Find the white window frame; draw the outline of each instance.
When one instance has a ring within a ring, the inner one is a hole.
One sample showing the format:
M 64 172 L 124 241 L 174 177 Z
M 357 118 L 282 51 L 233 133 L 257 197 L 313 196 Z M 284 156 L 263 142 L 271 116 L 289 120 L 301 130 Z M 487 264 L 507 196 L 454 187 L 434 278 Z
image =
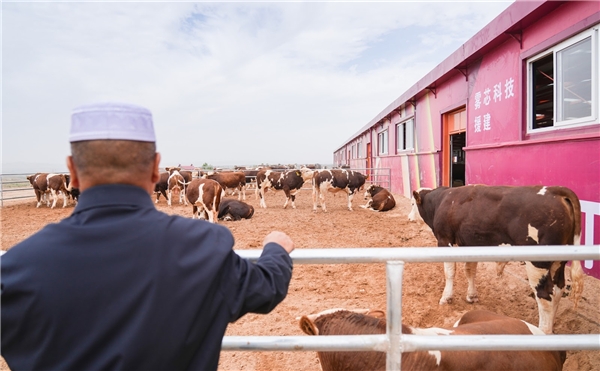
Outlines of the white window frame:
M 414 118 L 411 118 L 400 123 L 396 124 L 396 147 L 397 153 L 400 153 L 414 150 Z M 406 128 L 406 136 L 403 135 Z M 404 137 L 406 137 L 406 142 L 404 141 Z
M 588 125 L 593 124 L 598 124 L 599 100 L 599 85 L 598 81 L 599 77 L 598 70 L 600 64 L 599 59 L 599 52 L 600 46 L 598 26 L 595 26 L 550 48 L 532 57 L 527 60 L 527 133 L 535 133 Z M 558 53 L 589 37 L 591 38 L 592 59 L 591 64 L 591 103 L 592 107 L 590 116 L 567 120 L 559 120 L 561 113 L 561 105 L 558 99 L 558 90 L 563 81 L 556 81 L 562 73 L 561 67 L 557 63 Z M 553 125 L 548 127 L 533 129 L 533 96 L 534 92 L 533 81 L 533 63 L 552 54 L 553 58 L 554 77 L 555 81 L 553 85 Z
M 384 155 L 388 154 L 389 141 L 388 136 L 388 131 L 387 129 L 377 134 L 379 135 L 378 136 L 378 154 L 380 155 Z

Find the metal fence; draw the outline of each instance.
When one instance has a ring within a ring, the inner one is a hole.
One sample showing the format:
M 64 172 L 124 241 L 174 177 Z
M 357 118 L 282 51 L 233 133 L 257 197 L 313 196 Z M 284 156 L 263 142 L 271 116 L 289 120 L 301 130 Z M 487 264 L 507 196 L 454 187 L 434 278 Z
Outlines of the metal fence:
M 467 335 L 445 336 L 401 335 L 402 279 L 405 262 L 478 262 L 537 261 L 600 260 L 600 244 L 591 246 L 529 246 L 525 249 L 519 246 L 499 248 L 495 247 L 419 248 L 373 248 L 297 249 L 290 254 L 295 264 L 386 263 L 387 315 L 387 330 L 385 335 L 320 336 L 225 336 L 222 343 L 222 350 L 227 351 L 241 350 L 246 351 L 378 351 L 387 353 L 386 370 L 401 370 L 401 356 L 403 352 L 442 350 L 450 351 L 467 350 L 508 350 L 600 350 L 600 334 L 531 336 L 523 335 Z M 236 250 L 239 255 L 256 262 L 262 250 Z
M 35 198 L 35 194 L 31 185 L 27 178 L 32 173 L 24 174 L 0 174 L 0 208 L 4 205 L 4 200 L 11 200 L 29 198 Z

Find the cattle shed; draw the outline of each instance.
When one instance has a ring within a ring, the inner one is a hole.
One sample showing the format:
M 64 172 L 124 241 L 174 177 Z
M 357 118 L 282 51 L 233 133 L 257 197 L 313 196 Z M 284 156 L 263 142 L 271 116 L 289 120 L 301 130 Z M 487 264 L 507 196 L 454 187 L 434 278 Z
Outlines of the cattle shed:
M 511 185 L 560 185 L 572 189 L 582 201 L 582 245 L 600 244 L 600 139 L 599 104 L 600 36 L 600 4 L 595 1 L 517 1 L 411 87 L 341 145 L 333 154 L 334 165 L 348 165 L 352 168 L 391 168 L 391 192 L 409 197 L 413 191 L 422 187 L 459 186 L 466 184 Z M 600 279 L 600 261 L 586 261 L 583 269 L 588 274 Z

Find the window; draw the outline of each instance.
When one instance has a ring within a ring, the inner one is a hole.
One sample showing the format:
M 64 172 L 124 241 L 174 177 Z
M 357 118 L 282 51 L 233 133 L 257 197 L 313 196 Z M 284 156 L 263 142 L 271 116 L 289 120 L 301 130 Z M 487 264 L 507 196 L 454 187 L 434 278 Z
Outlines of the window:
M 397 152 L 400 152 L 414 149 L 414 119 L 410 119 L 402 123 L 396 125 L 396 138 Z
M 363 152 L 362 144 L 362 140 L 359 140 L 357 144 L 357 154 L 358 158 L 362 158 L 364 157 Z
M 528 130 L 534 131 L 546 128 L 553 128 L 586 124 L 597 122 L 599 104 L 598 97 L 598 29 L 590 29 L 528 60 Z
M 387 154 L 388 152 L 388 131 L 386 130 L 378 134 L 378 144 L 379 154 Z
M 356 153 L 356 144 L 354 144 L 351 146 L 352 158 L 352 159 L 356 159 L 357 158 Z

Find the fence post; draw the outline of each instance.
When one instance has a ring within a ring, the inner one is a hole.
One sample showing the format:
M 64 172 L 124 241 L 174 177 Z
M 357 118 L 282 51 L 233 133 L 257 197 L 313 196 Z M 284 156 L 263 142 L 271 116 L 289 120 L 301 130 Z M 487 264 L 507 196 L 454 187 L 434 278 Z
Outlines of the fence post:
M 386 330 L 388 338 L 388 347 L 386 361 L 386 370 L 391 371 L 400 371 L 401 367 L 401 358 L 402 352 L 401 345 L 402 313 L 402 281 L 404 261 L 389 261 L 386 263 L 387 315 L 387 326 Z

